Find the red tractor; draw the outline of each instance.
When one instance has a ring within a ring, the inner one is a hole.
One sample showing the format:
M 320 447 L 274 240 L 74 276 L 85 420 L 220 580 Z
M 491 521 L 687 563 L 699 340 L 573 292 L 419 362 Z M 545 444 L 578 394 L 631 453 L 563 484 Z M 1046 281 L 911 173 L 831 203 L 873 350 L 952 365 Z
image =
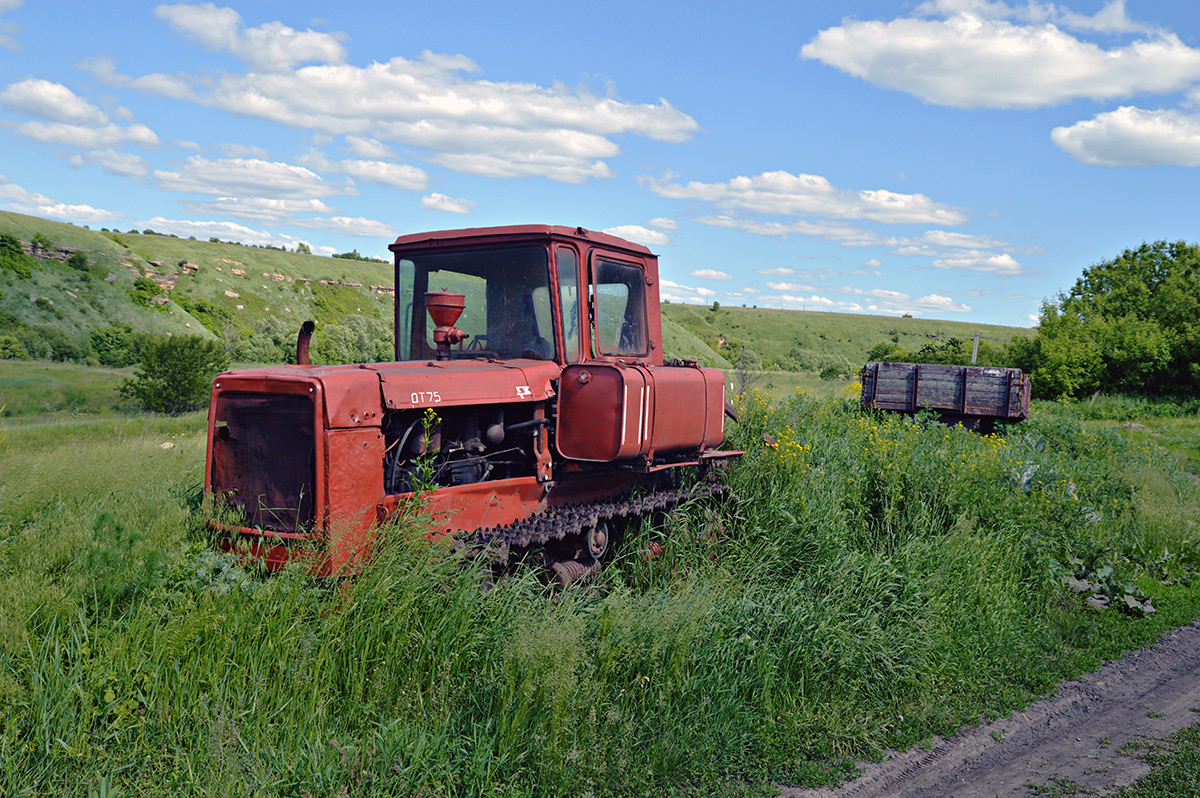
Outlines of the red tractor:
M 553 578 L 562 584 L 594 575 L 625 521 L 667 510 L 685 499 L 724 493 L 713 480 L 679 480 L 680 471 L 742 454 L 715 448 L 724 440 L 725 376 L 691 361 L 663 363 L 657 257 L 646 248 L 604 233 L 555 226 L 532 225 L 444 231 L 401 236 L 393 243 L 395 284 L 395 363 L 316 366 L 308 363 L 309 321 L 298 337 L 298 364 L 230 371 L 214 379 L 204 488 L 238 519 L 212 522 L 223 547 L 247 551 L 274 569 L 301 555 L 324 575 L 352 569 L 369 553 L 375 525 L 388 520 L 419 491 L 432 524 L 431 537 L 465 534 L 486 547 L 501 565 L 535 549 L 544 551 Z

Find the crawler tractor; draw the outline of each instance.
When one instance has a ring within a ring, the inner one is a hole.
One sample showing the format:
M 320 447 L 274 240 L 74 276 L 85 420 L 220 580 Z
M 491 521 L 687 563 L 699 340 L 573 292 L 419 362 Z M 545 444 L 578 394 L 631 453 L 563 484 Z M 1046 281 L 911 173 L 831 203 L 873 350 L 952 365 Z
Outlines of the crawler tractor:
M 679 479 L 688 466 L 705 473 L 713 463 L 742 453 L 716 449 L 724 437 L 725 381 L 721 372 L 686 361 L 663 362 L 657 259 L 647 248 L 607 234 L 558 226 L 510 226 L 403 235 L 394 241 L 395 362 L 321 366 L 309 365 L 308 340 L 314 326 L 306 321 L 297 340 L 297 364 L 223 372 L 213 383 L 204 489 L 232 512 L 213 516 L 221 546 L 247 552 L 275 570 L 296 557 L 307 557 L 318 574 L 333 574 L 356 568 L 370 552 L 374 526 L 389 520 L 419 492 L 433 538 L 454 535 L 485 548 L 499 567 L 539 551 L 553 579 L 563 584 L 594 575 L 627 521 L 666 510 L 693 497 L 721 496 L 725 489 L 713 479 Z

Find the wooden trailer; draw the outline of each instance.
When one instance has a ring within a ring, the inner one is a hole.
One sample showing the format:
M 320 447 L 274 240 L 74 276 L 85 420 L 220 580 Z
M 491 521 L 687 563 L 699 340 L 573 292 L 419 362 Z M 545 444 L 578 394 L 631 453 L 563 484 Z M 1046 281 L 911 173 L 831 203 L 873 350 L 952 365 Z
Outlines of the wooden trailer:
M 861 374 L 863 407 L 910 414 L 926 409 L 937 412 L 944 422 L 958 424 L 987 433 L 992 430 L 996 421 L 1019 421 L 1028 417 L 1031 386 L 1029 378 L 1019 369 L 991 367 L 871 361 L 865 365 Z

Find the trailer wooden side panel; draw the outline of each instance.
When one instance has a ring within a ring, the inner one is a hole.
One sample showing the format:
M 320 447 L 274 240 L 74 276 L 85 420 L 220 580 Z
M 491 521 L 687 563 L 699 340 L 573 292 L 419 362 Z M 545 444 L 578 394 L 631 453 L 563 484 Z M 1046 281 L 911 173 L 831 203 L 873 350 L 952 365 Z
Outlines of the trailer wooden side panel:
M 955 365 L 877 362 L 872 361 L 865 366 L 862 373 L 862 407 L 909 413 L 927 409 L 957 417 L 974 417 L 1007 420 L 1019 420 L 1028 417 L 1030 390 L 1030 382 L 1020 369 Z

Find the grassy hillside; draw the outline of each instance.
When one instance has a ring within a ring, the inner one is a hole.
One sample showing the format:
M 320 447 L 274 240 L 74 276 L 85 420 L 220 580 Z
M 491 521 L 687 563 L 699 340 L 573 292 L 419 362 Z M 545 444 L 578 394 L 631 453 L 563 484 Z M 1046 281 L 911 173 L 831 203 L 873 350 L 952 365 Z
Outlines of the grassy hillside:
M 926 344 L 955 338 L 969 340 L 979 331 L 982 340 L 996 346 L 1004 346 L 1015 336 L 1031 336 L 1033 331 L 1020 328 L 955 321 L 755 308 L 723 307 L 714 312 L 709 306 L 663 304 L 663 317 L 696 336 L 704 344 L 732 362 L 743 349 L 751 350 L 750 362 L 761 362 L 763 368 L 791 371 L 820 371 L 828 365 L 838 366 L 846 373 L 855 373 L 866 360 L 866 353 L 873 346 L 885 341 L 895 342 L 908 351 L 916 351 Z
M 318 321 L 318 348 L 322 325 L 343 324 L 353 315 L 374 323 L 372 335 L 386 335 L 392 308 L 391 296 L 377 289 L 392 286 L 391 264 L 317 256 L 148 233 L 100 232 L 29 216 L 0 211 L 0 229 L 28 243 L 38 234 L 51 242 L 29 280 L 0 269 L 0 334 L 19 328 L 85 340 L 91 331 L 122 321 L 138 332 L 216 336 L 226 341 L 236 356 L 259 360 L 276 360 L 303 319 Z M 888 340 L 914 352 L 926 344 L 953 338 L 969 339 L 978 331 L 987 342 L 998 347 L 1029 330 L 952 321 L 730 307 L 714 311 L 704 306 L 665 304 L 663 310 L 663 351 L 668 357 L 695 358 L 703 364 L 731 371 L 738 364 L 751 371 L 817 373 L 830 367 L 843 374 L 855 374 L 872 346 Z M 90 352 L 86 340 L 75 350 L 56 348 L 55 358 L 83 360 Z M 71 268 L 65 261 L 75 250 L 87 254 L 88 271 Z M 269 346 L 251 346 L 256 339 Z

